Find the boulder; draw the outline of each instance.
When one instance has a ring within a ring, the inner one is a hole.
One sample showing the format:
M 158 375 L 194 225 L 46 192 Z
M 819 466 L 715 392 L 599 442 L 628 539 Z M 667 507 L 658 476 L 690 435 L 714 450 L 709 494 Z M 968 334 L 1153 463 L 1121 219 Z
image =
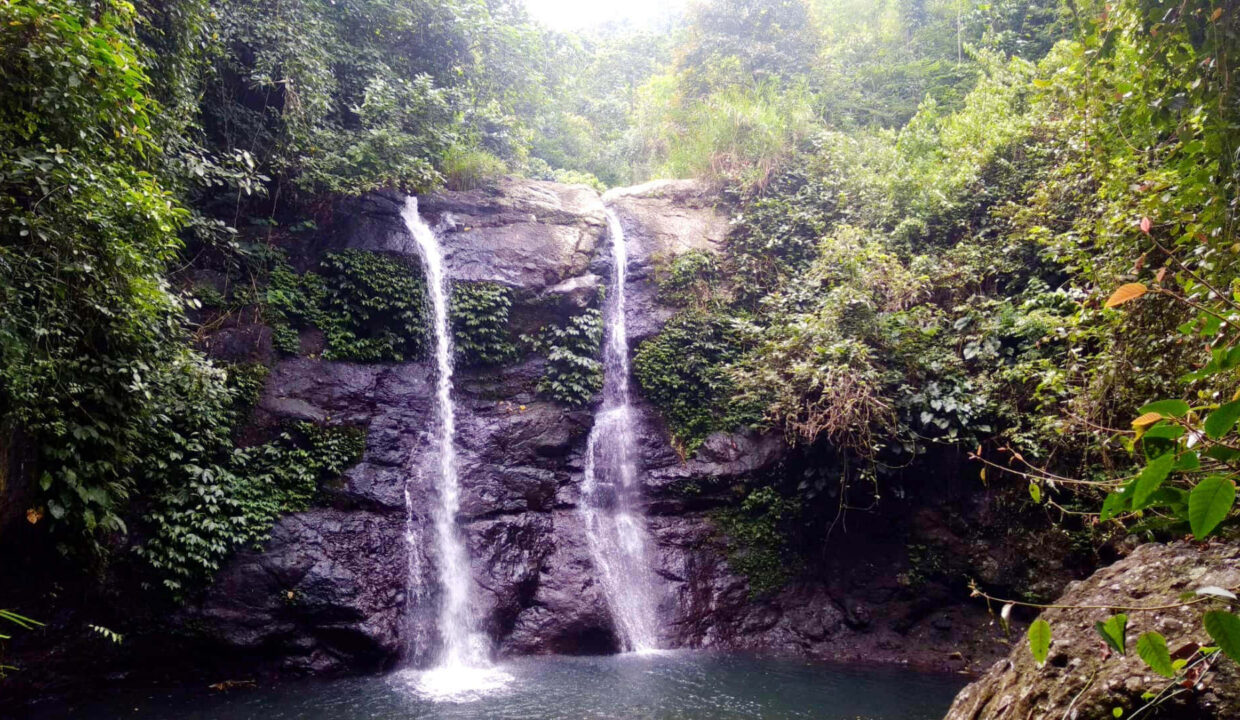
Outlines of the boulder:
M 188 611 L 184 622 L 212 642 L 255 657 L 270 657 L 279 668 L 319 673 L 381 669 L 400 653 L 404 546 L 400 518 L 372 513 L 318 509 L 283 518 L 275 527 L 265 552 L 246 551 L 234 558 L 201 606 Z M 393 558 L 397 562 L 375 563 L 375 558 Z
M 1210 644 L 1200 620 L 1206 604 L 1149 612 L 1128 611 L 1128 653 L 1122 657 L 1108 651 L 1094 629 L 1095 622 L 1106 620 L 1113 613 L 1093 607 L 1151 607 L 1180 604 L 1182 594 L 1203 586 L 1240 587 L 1240 544 L 1217 542 L 1204 546 L 1178 541 L 1171 544 L 1147 544 L 1084 581 L 1072 583 L 1054 605 L 1070 607 L 1048 609 L 1042 616 L 1052 627 L 1053 640 L 1047 664 L 1039 668 L 1022 637 L 1008 657 L 995 664 L 982 678 L 965 688 L 955 700 L 945 720 L 1100 720 L 1113 717 L 1114 708 L 1121 708 L 1125 718 L 1147 703 L 1141 696 L 1148 691 L 1159 692 L 1170 682 L 1152 672 L 1134 651 L 1137 637 L 1152 630 L 1164 635 L 1172 652 L 1191 644 Z M 1240 717 L 1240 670 L 1235 662 L 1220 657 L 1192 688 L 1172 694 L 1155 717 L 1188 720 L 1220 720 Z

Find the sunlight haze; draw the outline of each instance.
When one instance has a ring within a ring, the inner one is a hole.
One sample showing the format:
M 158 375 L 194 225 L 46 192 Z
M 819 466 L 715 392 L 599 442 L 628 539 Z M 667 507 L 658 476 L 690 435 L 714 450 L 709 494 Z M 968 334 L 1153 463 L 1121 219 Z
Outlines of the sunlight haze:
M 575 30 L 596 26 L 615 21 L 627 21 L 634 25 L 652 25 L 680 11 L 685 4 L 684 0 L 632 0 L 622 3 L 596 2 L 582 2 L 578 0 L 525 0 L 527 8 L 533 18 L 546 25 L 558 30 Z

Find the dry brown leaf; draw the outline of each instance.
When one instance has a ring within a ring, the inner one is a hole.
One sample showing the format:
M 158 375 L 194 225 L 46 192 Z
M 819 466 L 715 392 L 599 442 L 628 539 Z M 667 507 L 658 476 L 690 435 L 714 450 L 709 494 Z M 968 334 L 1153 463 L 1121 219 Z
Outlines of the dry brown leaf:
M 1130 283 L 1122 286 L 1115 291 L 1105 304 L 1106 308 L 1113 308 L 1141 297 L 1147 293 L 1148 289 L 1144 284 L 1138 283 Z

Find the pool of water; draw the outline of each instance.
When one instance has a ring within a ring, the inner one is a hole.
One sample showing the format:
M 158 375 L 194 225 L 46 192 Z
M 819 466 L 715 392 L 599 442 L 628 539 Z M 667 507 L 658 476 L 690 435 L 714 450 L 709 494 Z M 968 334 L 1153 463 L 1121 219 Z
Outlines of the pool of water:
M 503 682 L 486 683 L 482 691 L 444 699 L 426 696 L 416 673 L 325 681 L 291 682 L 226 691 L 183 690 L 132 695 L 73 710 L 69 717 L 101 720 L 122 718 L 196 720 L 386 720 L 405 719 L 568 720 L 605 719 L 699 720 L 784 719 L 846 720 L 940 720 L 965 680 L 961 677 L 923 674 L 901 669 L 836 666 L 797 661 L 686 652 L 598 657 L 548 657 L 517 659 L 502 665 Z

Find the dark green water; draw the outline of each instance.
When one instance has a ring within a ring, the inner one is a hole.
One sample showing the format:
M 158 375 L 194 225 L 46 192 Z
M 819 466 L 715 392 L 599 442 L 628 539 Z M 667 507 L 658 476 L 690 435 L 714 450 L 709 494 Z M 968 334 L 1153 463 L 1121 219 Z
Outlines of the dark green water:
M 70 717 L 100 720 L 118 718 L 197 720 L 355 720 L 436 719 L 543 720 L 630 719 L 686 720 L 795 719 L 834 720 L 940 720 L 964 679 L 895 669 L 856 668 L 740 656 L 678 652 L 657 655 L 572 658 L 527 658 L 504 664 L 502 668 L 512 679 L 503 686 L 467 701 L 437 702 L 421 697 L 411 688 L 418 678 L 404 675 L 284 684 L 221 693 L 194 691 L 147 693 L 75 710 Z

